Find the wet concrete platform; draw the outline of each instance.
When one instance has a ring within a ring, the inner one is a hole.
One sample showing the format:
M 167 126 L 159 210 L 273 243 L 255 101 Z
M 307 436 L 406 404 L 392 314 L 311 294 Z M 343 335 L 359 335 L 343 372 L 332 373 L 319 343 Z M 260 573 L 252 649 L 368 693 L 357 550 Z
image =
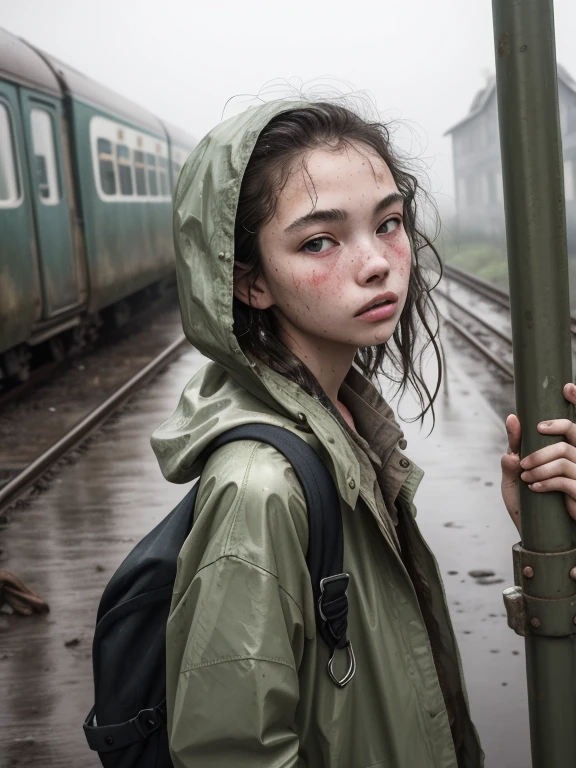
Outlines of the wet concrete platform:
M 193 349 L 181 357 L 143 391 L 93 439 L 85 451 L 77 451 L 60 468 L 47 489 L 23 508 L 10 512 L 8 524 L 0 531 L 1 567 L 13 571 L 51 604 L 50 615 L 27 618 L 0 616 L 0 768 L 94 768 L 100 764 L 83 741 L 82 721 L 92 704 L 91 644 L 97 605 L 107 581 L 128 551 L 186 493 L 186 486 L 174 486 L 163 480 L 148 442 L 151 431 L 172 412 L 183 386 L 205 360 Z M 428 439 L 415 425 L 405 425 L 409 455 L 427 472 L 418 494 L 419 522 L 439 560 L 462 653 L 472 709 L 487 755 L 487 768 L 524 768 L 529 765 L 523 642 L 507 628 L 501 596 L 502 588 L 512 583 L 511 546 L 518 539 L 499 496 L 499 457 L 505 447 L 504 427 L 457 364 L 450 363 L 447 398 L 441 394 L 437 403 L 437 427 Z M 482 584 L 468 573 L 477 569 L 493 570 L 495 583 Z
M 519 536 L 505 509 L 500 492 L 500 458 L 508 447 L 503 419 L 482 396 L 483 384 L 469 376 L 445 339 L 448 361 L 447 391 L 440 394 L 436 402 L 436 426 L 429 438 L 430 420 L 421 431 L 419 425 L 401 423 L 408 443 L 406 453 L 426 472 L 416 497 L 418 523 L 438 561 L 444 582 L 452 620 L 460 648 L 472 715 L 486 755 L 486 768 L 527 768 L 531 765 L 525 671 L 524 640 L 508 628 L 502 596 L 503 589 L 514 584 L 511 551 Z M 504 411 L 502 399 L 497 397 L 498 412 Z M 470 572 L 491 574 L 480 578 L 471 576 Z

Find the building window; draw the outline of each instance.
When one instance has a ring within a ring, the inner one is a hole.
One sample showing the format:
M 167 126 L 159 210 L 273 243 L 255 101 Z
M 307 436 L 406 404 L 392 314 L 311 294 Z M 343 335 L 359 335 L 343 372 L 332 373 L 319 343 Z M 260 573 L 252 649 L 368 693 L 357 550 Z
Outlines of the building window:
M 480 177 L 480 202 L 483 204 L 489 204 L 490 200 L 489 178 L 487 173 L 483 173 Z
M 132 167 L 131 163 L 130 150 L 126 145 L 117 145 L 116 150 L 119 177 L 120 191 L 122 195 L 133 195 Z
M 0 102 L 0 207 L 11 207 L 20 199 L 19 181 L 14 143 L 10 117 L 7 108 Z
M 466 189 L 465 180 L 462 178 L 458 178 L 457 183 L 457 206 L 462 208 L 466 208 Z
M 114 157 L 113 153 L 112 142 L 106 139 L 99 138 L 97 142 L 97 147 L 99 167 L 100 181 L 102 192 L 106 195 L 116 195 L 116 181 Z
M 476 188 L 477 187 L 476 180 L 474 176 L 469 176 L 466 180 L 466 201 L 468 206 L 476 205 L 477 201 Z
M 158 196 L 158 184 L 156 168 L 156 156 L 152 153 L 146 153 L 146 157 L 147 175 L 149 192 L 151 196 Z
M 567 128 L 569 133 L 576 131 L 576 103 L 572 97 L 568 106 L 568 121 L 567 119 L 568 124 Z
M 570 160 L 564 162 L 564 173 L 565 195 L 566 201 L 574 201 L 574 185 L 573 162 Z
M 144 152 L 135 149 L 134 154 L 134 163 L 136 187 L 136 194 L 139 196 L 147 196 L 146 173 L 144 159 Z
M 496 185 L 497 199 L 499 203 L 503 203 L 504 201 L 503 179 L 502 172 L 498 171 L 496 174 Z
M 166 196 L 170 194 L 169 184 L 168 179 L 168 162 L 167 158 L 163 157 L 158 157 L 158 164 L 159 168 L 158 172 L 158 176 L 160 183 L 160 193 L 162 196 Z
M 37 185 L 41 202 L 46 205 L 56 205 L 60 199 L 60 194 L 58 178 L 54 134 L 52 120 L 50 115 L 45 109 L 33 108 L 30 115 L 34 161 L 34 168 Z
M 484 114 L 479 117 L 478 122 L 478 131 L 479 147 L 483 149 L 488 146 L 488 133 L 487 116 Z
M 559 101 L 560 127 L 562 136 L 568 132 L 568 105 L 566 101 L 566 96 L 558 94 L 560 95 Z

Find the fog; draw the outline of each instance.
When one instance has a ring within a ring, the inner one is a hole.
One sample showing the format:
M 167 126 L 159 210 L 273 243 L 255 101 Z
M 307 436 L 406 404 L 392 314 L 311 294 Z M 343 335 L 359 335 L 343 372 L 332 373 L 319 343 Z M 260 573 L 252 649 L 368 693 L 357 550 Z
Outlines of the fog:
M 292 0 L 286 4 L 251 0 L 240 3 L 229 0 L 207 3 L 166 0 L 162 4 L 143 0 L 103 0 L 90 4 L 69 0 L 18 0 L 0 0 L 1 25 L 200 138 L 216 123 L 248 102 L 248 98 L 264 90 L 285 94 L 287 83 L 294 92 L 327 83 L 340 89 L 365 91 L 375 102 L 383 117 L 399 126 L 398 141 L 421 164 L 442 213 L 450 214 L 455 207 L 450 139 L 442 134 L 467 113 L 474 96 L 494 67 L 490 0 L 405 0 L 393 2 L 337 2 Z M 572 43 L 576 24 L 576 6 L 573 0 L 556 0 L 557 58 L 576 77 L 576 46 Z

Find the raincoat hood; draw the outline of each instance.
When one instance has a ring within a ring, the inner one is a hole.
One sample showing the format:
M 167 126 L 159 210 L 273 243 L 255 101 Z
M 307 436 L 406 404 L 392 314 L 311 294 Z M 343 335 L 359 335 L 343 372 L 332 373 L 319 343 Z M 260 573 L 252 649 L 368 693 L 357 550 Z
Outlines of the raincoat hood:
M 184 331 L 190 343 L 219 366 L 220 374 L 209 366 L 198 373 L 187 386 L 175 414 L 154 432 L 152 444 L 165 477 L 174 482 L 187 482 L 199 475 L 201 468 L 198 458 L 208 443 L 224 430 L 242 423 L 257 421 L 286 425 L 286 419 L 298 425 L 305 418 L 332 458 L 339 490 L 353 507 L 358 494 L 359 470 L 353 451 L 336 420 L 321 403 L 296 384 L 260 362 L 251 362 L 241 350 L 233 330 L 233 283 L 235 218 L 243 175 L 259 135 L 272 118 L 286 111 L 308 106 L 306 101 L 276 101 L 255 107 L 218 125 L 197 146 L 182 169 L 174 195 L 174 237 L 179 298 Z M 391 428 L 402 437 L 389 408 Z M 227 383 L 214 383 L 225 371 Z
M 179 295 L 184 331 L 190 342 L 207 357 L 220 364 L 244 385 L 257 388 L 262 395 L 268 388 L 240 349 L 233 331 L 233 280 L 235 219 L 242 178 L 260 133 L 274 116 L 286 111 L 305 106 L 305 102 L 282 102 L 269 103 L 253 108 L 220 124 L 201 141 L 184 166 L 175 192 L 174 213 L 174 234 Z

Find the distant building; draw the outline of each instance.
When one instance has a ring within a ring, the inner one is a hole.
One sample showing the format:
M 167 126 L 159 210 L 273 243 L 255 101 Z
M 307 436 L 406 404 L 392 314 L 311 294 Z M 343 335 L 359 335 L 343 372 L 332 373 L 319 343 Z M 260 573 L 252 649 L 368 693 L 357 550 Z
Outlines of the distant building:
M 504 207 L 495 79 L 493 75 L 473 99 L 468 115 L 447 131 L 445 135 L 452 135 L 456 206 L 459 232 L 461 236 L 488 238 L 496 243 L 504 240 Z M 560 64 L 558 74 L 561 130 L 563 139 L 565 186 L 568 220 L 572 224 L 576 219 L 576 135 L 576 82 Z

